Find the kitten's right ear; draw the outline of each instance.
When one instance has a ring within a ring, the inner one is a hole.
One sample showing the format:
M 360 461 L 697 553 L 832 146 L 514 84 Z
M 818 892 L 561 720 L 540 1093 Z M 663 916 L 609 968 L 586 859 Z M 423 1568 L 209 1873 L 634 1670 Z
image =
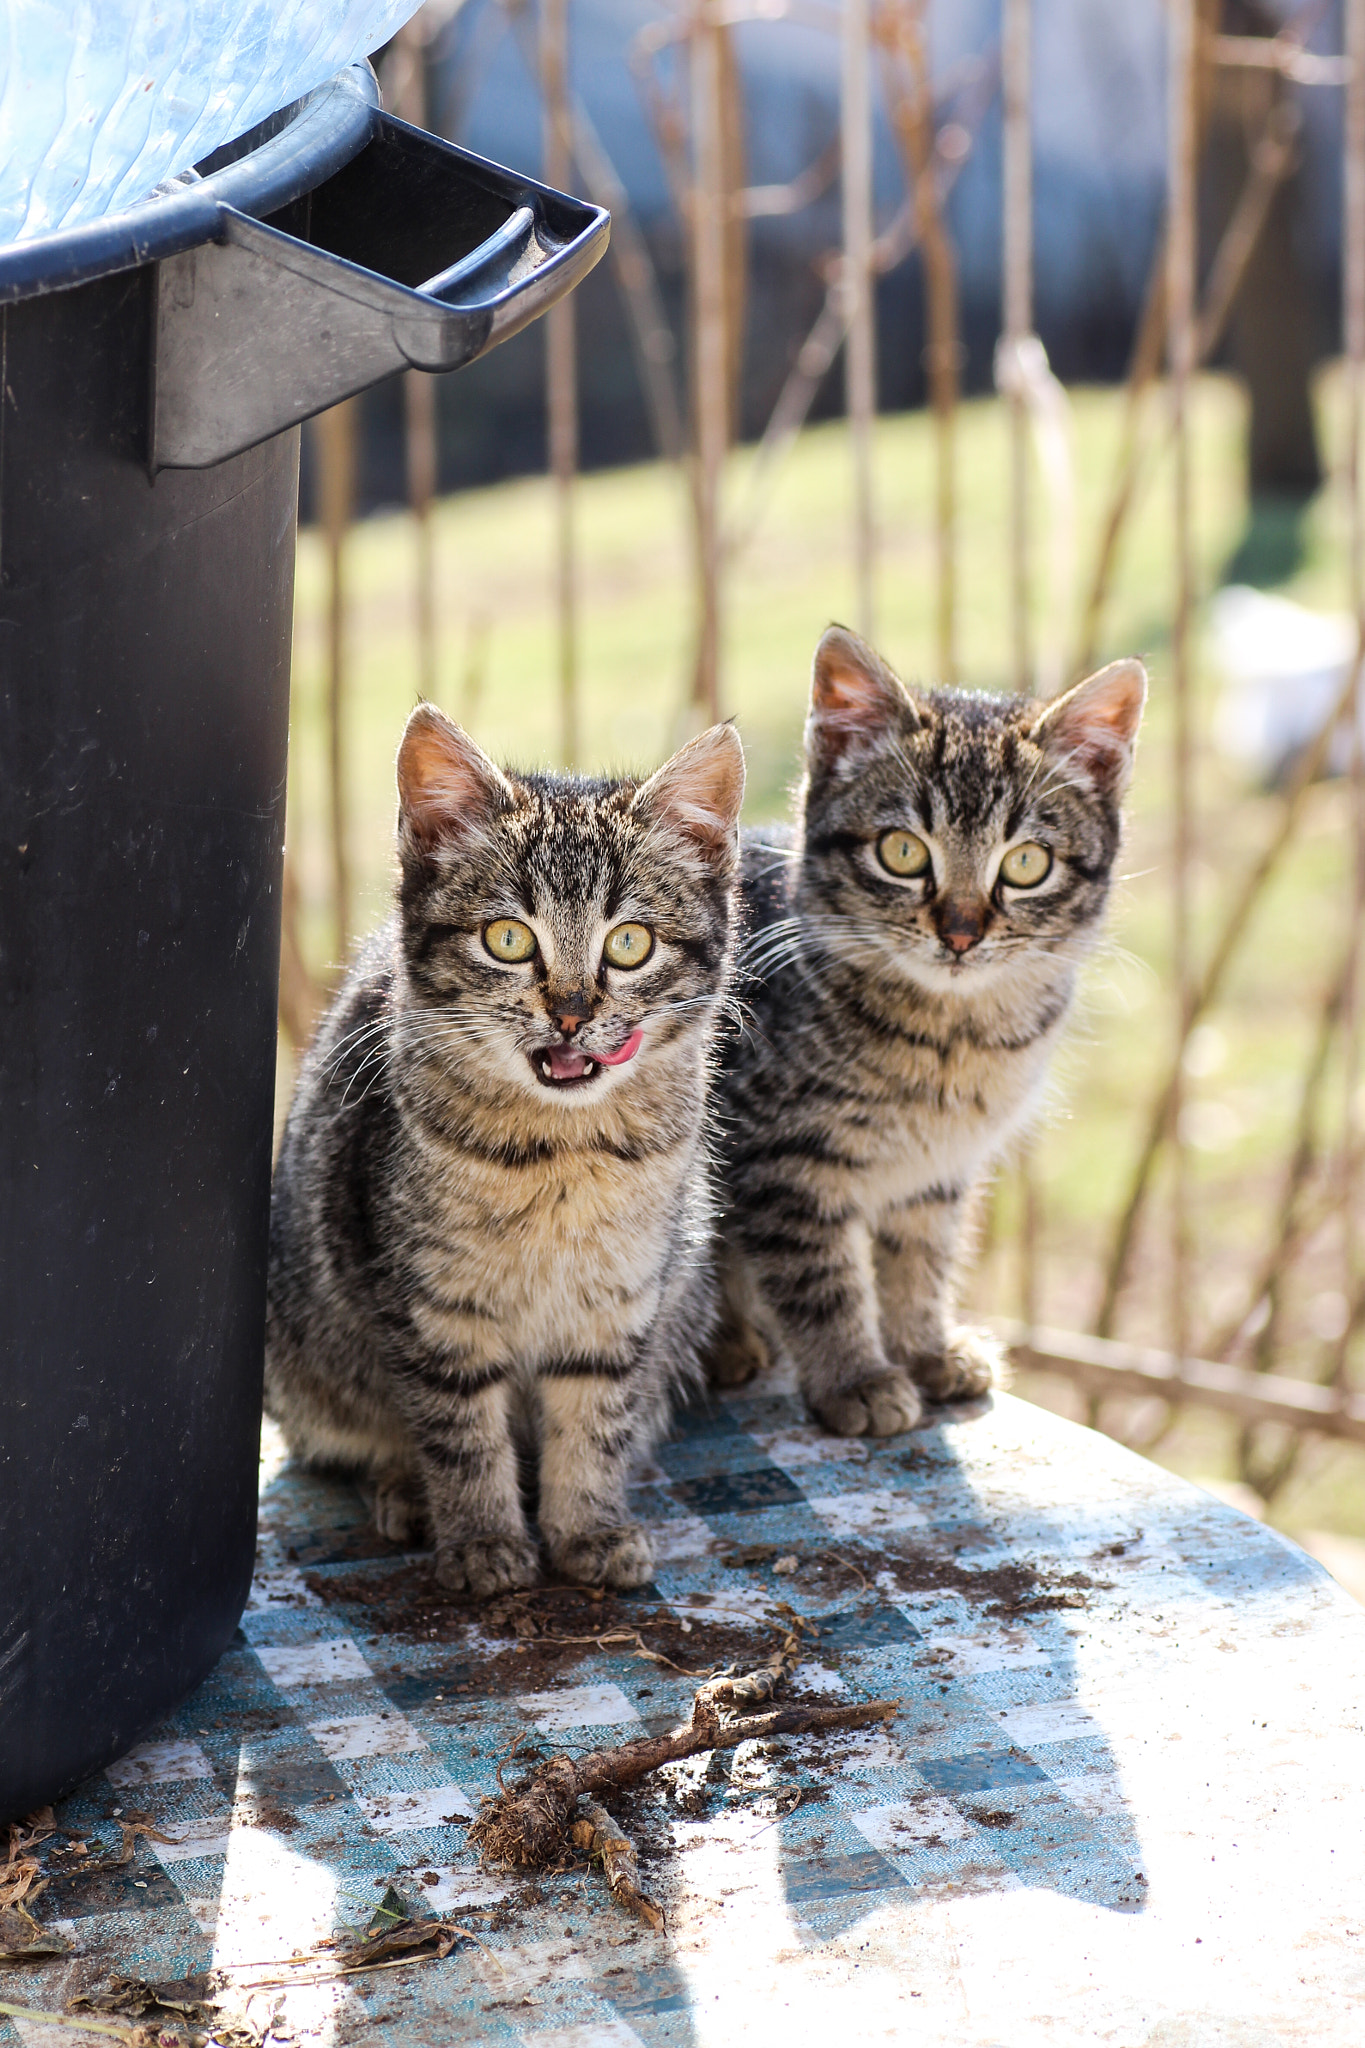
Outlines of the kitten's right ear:
M 914 707 L 908 692 L 874 650 L 850 630 L 836 625 L 827 628 L 818 645 L 813 662 L 810 705 L 805 736 L 807 762 L 812 769 L 827 772 L 876 749 L 890 733 L 905 725 L 908 713 L 914 723 Z
M 468 735 L 432 704 L 422 703 L 411 713 L 399 749 L 396 767 L 400 809 L 400 830 L 424 856 L 476 829 L 514 801 L 514 788 L 496 765 Z

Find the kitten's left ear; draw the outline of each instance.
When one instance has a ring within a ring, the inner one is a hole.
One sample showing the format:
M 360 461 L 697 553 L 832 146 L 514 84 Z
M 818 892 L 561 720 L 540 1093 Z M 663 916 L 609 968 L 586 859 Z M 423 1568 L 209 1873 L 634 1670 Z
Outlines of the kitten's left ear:
M 1050 751 L 1064 756 L 1069 766 L 1082 771 L 1101 792 L 1112 797 L 1121 797 L 1132 773 L 1135 742 L 1147 694 L 1147 676 L 1141 661 L 1130 658 L 1112 662 L 1043 708 L 1033 727 L 1034 737 Z
M 915 721 L 913 703 L 906 689 L 879 655 L 858 636 L 840 625 L 829 626 L 818 644 L 813 663 L 810 704 L 805 737 L 806 756 L 811 769 L 835 770 L 844 760 L 874 751 L 893 731 Z
M 733 724 L 723 723 L 712 727 L 684 746 L 640 786 L 632 801 L 631 810 L 646 820 L 659 823 L 691 842 L 707 863 L 725 870 L 737 859 L 739 815 L 745 787 L 745 762 L 741 743 Z

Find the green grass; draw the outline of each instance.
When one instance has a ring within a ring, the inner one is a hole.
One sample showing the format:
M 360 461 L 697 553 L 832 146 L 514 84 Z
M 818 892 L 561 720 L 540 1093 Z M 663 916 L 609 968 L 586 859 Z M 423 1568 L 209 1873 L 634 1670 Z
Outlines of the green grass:
M 1061 1060 L 1035 1163 L 1043 1227 L 1037 1285 L 1043 1320 L 1083 1328 L 1095 1308 L 1099 1258 L 1134 1158 L 1143 1106 L 1159 1076 L 1173 1032 L 1170 986 L 1171 710 L 1167 635 L 1173 580 L 1168 468 L 1155 460 L 1122 551 L 1099 656 L 1141 653 L 1154 680 L 1123 873 L 1106 946 L 1088 976 L 1081 1019 Z M 1196 1329 L 1206 1331 L 1230 1312 L 1268 1230 L 1318 999 L 1347 931 L 1345 808 L 1341 788 L 1316 789 L 1294 847 L 1267 896 L 1201 1046 L 1192 1163 L 1199 1273 Z M 578 489 L 583 766 L 652 766 L 688 731 L 691 564 L 680 483 L 659 465 L 588 476 Z M 824 624 L 854 611 L 846 430 L 838 422 L 806 431 L 779 477 L 761 527 L 727 579 L 724 624 L 724 707 L 738 717 L 750 764 L 749 817 L 780 815 L 796 770 L 811 650 Z M 498 758 L 523 766 L 556 761 L 558 748 L 550 492 L 545 480 L 530 478 L 443 501 L 433 518 L 440 632 L 436 698 Z M 348 789 L 359 929 L 383 916 L 390 879 L 394 746 L 417 689 L 413 530 L 397 513 L 366 520 L 348 541 L 349 641 Z M 1278 588 L 1308 604 L 1337 609 L 1345 591 L 1339 495 L 1328 486 L 1296 534 L 1247 530 L 1240 393 L 1228 379 L 1201 381 L 1193 413 L 1198 587 L 1210 593 L 1237 552 L 1290 570 Z M 927 417 L 885 418 L 877 427 L 877 640 L 907 678 L 934 679 L 933 443 Z M 964 405 L 959 422 L 959 668 L 963 683 L 997 689 L 1009 676 L 1005 416 L 993 400 Z M 329 913 L 323 726 L 326 564 L 316 533 L 299 541 L 290 842 L 301 883 L 307 951 L 320 973 L 336 967 Z M 1196 668 L 1196 931 L 1207 946 L 1231 890 L 1273 823 L 1278 800 L 1247 790 L 1207 737 L 1218 682 L 1203 659 Z M 1087 577 L 1122 421 L 1119 393 L 1075 390 L 1077 593 Z M 1277 1517 L 1365 1534 L 1365 1456 L 1317 1446 L 1276 1506 Z M 1315 1370 L 1324 1299 L 1340 1287 L 1339 1258 L 1327 1233 L 1310 1248 L 1292 1292 L 1281 1370 Z M 1006 1173 L 973 1286 L 976 1307 L 1008 1313 L 1018 1309 L 1017 1187 Z M 1161 1342 L 1167 1330 L 1163 1203 L 1155 1202 L 1125 1306 L 1123 1332 Z M 1231 1426 L 1206 1415 L 1181 1422 L 1157 1454 L 1178 1469 L 1233 1476 Z M 1071 613 L 1049 593 L 1045 499 L 1036 483 L 1040 525 L 1035 562 L 1038 639 L 1070 663 Z M 1336 408 L 1330 381 L 1321 393 L 1324 445 L 1335 447 Z M 733 457 L 732 504 L 741 501 L 752 455 Z

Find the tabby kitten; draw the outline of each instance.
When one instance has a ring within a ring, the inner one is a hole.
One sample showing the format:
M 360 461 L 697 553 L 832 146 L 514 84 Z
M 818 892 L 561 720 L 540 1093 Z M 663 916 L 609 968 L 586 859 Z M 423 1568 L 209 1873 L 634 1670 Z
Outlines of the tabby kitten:
M 704 1124 L 714 1031 L 731 969 L 744 764 L 739 739 L 727 725 L 704 732 L 643 783 L 504 773 L 442 713 L 425 704 L 411 715 L 398 756 L 400 874 L 396 916 L 364 949 L 304 1061 L 273 1182 L 265 1402 L 298 1457 L 371 1475 L 380 1533 L 407 1543 L 429 1528 L 443 1584 L 482 1595 L 535 1581 L 538 1559 L 519 1489 L 519 1463 L 538 1459 L 540 1532 L 555 1572 L 581 1582 L 636 1586 L 651 1575 L 650 1543 L 628 1516 L 625 1491 L 632 1460 L 664 1427 L 672 1391 L 693 1381 L 717 1312 L 709 1246 L 713 1209 Z
M 836 626 L 825 633 L 815 657 L 797 821 L 790 835 L 746 836 L 742 874 L 748 925 L 747 1031 L 726 1037 L 723 1072 L 725 1325 L 711 1364 L 716 1379 L 739 1382 L 778 1352 L 791 1357 L 813 1413 L 838 1435 L 890 1435 L 915 1425 L 922 1402 L 978 1394 L 991 1382 L 992 1340 L 954 1323 L 954 1270 L 970 1191 L 1034 1105 L 1107 899 L 1147 680 L 1137 660 L 1115 662 L 1052 703 L 951 691 L 910 692 L 858 638 Z

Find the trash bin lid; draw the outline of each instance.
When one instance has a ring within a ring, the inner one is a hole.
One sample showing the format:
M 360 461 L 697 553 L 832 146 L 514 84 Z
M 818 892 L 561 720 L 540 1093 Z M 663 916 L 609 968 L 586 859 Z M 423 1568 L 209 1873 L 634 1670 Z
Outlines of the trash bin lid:
M 196 0 L 194 7 L 166 6 L 164 0 L 100 0 L 98 7 L 56 8 L 47 0 L 10 0 L 0 94 L 0 243 L 46 235 L 122 211 L 150 194 L 160 182 L 196 164 L 382 45 L 417 9 L 417 0 L 291 0 L 285 8 L 266 0 Z
M 372 68 L 362 61 L 347 68 L 202 160 L 199 171 L 182 174 L 139 203 L 102 218 L 0 246 L 0 304 L 78 285 L 97 277 L 182 253 L 215 235 L 223 205 L 260 220 L 277 211 L 345 166 L 368 142 L 380 96 Z

